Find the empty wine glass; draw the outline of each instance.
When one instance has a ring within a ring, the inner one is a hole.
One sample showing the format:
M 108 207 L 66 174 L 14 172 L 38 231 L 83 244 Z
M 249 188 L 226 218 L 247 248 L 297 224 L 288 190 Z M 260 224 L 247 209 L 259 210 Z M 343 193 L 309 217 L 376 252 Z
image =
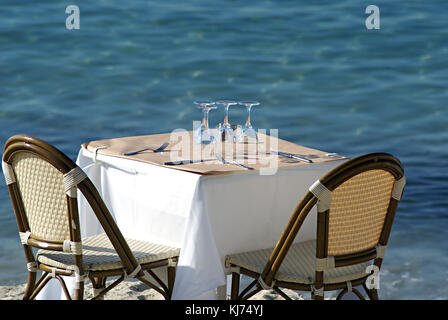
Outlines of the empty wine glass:
M 202 109 L 203 116 L 201 125 L 195 130 L 194 137 L 196 143 L 201 144 L 209 144 L 214 142 L 214 138 L 212 133 L 209 127 L 208 117 L 209 111 L 216 108 L 213 101 L 209 100 L 197 100 L 193 102 L 198 105 L 198 108 Z
M 247 119 L 245 124 L 242 128 L 241 132 L 238 137 L 238 141 L 243 141 L 248 138 L 252 138 L 256 140 L 258 143 L 258 137 L 256 131 L 252 126 L 250 120 L 250 118 L 251 108 L 260 104 L 259 102 L 255 101 L 242 101 L 238 104 L 245 106 L 247 111 Z
M 228 111 L 230 106 L 238 104 L 237 103 L 237 102 L 229 100 L 220 100 L 215 103 L 224 106 L 225 111 L 225 115 L 223 124 L 218 128 L 216 135 L 216 140 L 219 141 L 232 141 L 232 143 L 234 138 L 234 134 L 233 129 L 232 129 L 228 120 Z

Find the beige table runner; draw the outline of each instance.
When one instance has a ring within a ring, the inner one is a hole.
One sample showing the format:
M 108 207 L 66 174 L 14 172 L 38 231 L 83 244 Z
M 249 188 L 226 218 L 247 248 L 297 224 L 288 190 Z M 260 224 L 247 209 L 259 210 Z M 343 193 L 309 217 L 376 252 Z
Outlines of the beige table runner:
M 155 165 L 207 175 L 222 174 L 239 171 L 251 171 L 233 164 L 224 164 L 216 159 L 214 152 L 218 151 L 227 160 L 233 159 L 256 170 L 270 170 L 284 167 L 305 166 L 310 164 L 302 161 L 269 153 L 271 149 L 296 155 L 307 158 L 317 163 L 346 159 L 345 157 L 302 146 L 271 136 L 260 134 L 258 144 L 251 141 L 232 144 L 227 143 L 215 145 L 200 145 L 193 142 L 192 131 L 177 132 L 99 140 L 85 143 L 81 146 L 91 152 L 145 162 Z M 149 147 L 157 148 L 165 142 L 169 142 L 168 147 L 162 152 L 156 153 L 150 150 L 131 156 L 125 156 L 124 153 L 130 152 Z M 181 160 L 194 160 L 198 162 L 173 165 L 166 165 L 166 163 Z

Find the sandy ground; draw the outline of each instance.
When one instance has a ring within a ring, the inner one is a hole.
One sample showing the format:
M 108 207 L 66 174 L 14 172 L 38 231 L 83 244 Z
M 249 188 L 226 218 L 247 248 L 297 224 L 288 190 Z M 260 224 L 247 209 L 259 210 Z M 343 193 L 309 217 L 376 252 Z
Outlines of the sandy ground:
M 160 294 L 138 281 L 132 281 L 128 280 L 120 284 L 105 295 L 105 300 L 161 300 L 164 298 Z M 21 300 L 26 286 L 26 284 L 20 284 L 22 285 L 10 286 L 0 286 L 0 300 Z M 282 298 L 273 291 L 262 291 L 252 297 L 255 300 L 282 300 Z M 298 300 L 304 299 L 297 292 L 286 289 L 284 291 L 292 298 Z M 93 296 L 92 288 L 89 281 L 85 289 L 85 299 L 89 299 Z

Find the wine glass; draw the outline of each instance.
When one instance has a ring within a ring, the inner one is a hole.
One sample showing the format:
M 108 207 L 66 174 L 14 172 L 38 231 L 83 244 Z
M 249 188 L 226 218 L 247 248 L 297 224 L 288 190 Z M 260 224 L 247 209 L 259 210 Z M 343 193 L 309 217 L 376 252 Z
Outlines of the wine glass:
M 247 111 L 247 117 L 245 125 L 242 128 L 241 132 L 237 138 L 239 142 L 241 142 L 248 138 L 252 138 L 256 140 L 257 143 L 258 141 L 258 137 L 256 131 L 252 126 L 250 120 L 250 116 L 251 108 L 254 106 L 260 105 L 260 103 L 256 101 L 240 101 L 239 104 L 245 106 Z
M 215 136 L 217 141 L 231 141 L 233 142 L 234 137 L 234 133 L 228 121 L 228 111 L 230 106 L 238 104 L 237 103 L 237 102 L 229 100 L 220 100 L 215 103 L 224 106 L 225 111 L 225 115 L 223 124 L 219 127 Z
M 214 102 L 210 100 L 197 100 L 193 102 L 201 109 L 203 114 L 202 118 L 202 122 L 200 126 L 195 130 L 194 138 L 196 143 L 201 144 L 209 144 L 214 142 L 214 138 L 212 133 L 209 128 L 208 115 L 210 110 L 218 108 L 214 104 Z

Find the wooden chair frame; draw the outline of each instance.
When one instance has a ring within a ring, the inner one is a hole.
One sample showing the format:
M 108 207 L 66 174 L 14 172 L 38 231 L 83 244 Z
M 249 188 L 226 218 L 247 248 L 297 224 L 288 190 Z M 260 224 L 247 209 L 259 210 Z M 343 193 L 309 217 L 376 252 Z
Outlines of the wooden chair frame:
M 272 252 L 262 273 L 257 273 L 239 266 L 230 264 L 230 269 L 237 269 L 239 272 L 232 272 L 231 300 L 248 299 L 258 292 L 266 288 L 273 289 L 285 299 L 291 299 L 279 288 L 285 288 L 302 291 L 311 291 L 313 299 L 323 299 L 323 295 L 314 295 L 315 290 L 342 290 L 337 297 L 338 300 L 349 291 L 353 291 L 360 299 L 364 299 L 359 291 L 351 287 L 345 282 L 324 284 L 324 271 L 315 271 L 315 283 L 312 285 L 293 282 L 275 281 L 275 277 L 298 232 L 309 212 L 317 203 L 318 199 L 310 190 L 304 196 L 297 206 Z M 331 192 L 344 182 L 357 175 L 366 171 L 378 169 L 388 171 L 397 181 L 404 178 L 404 170 L 399 160 L 387 153 L 372 153 L 351 159 L 335 168 L 319 180 Z M 365 250 L 348 254 L 334 256 L 335 267 L 349 266 L 372 260 L 375 266 L 380 270 L 383 258 L 378 256 L 376 246 Z M 328 225 L 330 210 L 318 213 L 317 223 L 316 246 L 316 259 L 324 259 L 328 257 Z M 395 198 L 391 197 L 380 236 L 378 245 L 386 246 L 388 241 L 395 213 L 400 200 Z M 378 299 L 378 294 L 376 288 L 368 289 L 365 283 L 368 273 L 364 277 L 350 281 L 353 287 L 362 285 L 370 299 Z M 255 279 L 255 280 L 239 294 L 239 281 L 240 273 Z M 259 279 L 263 280 L 261 284 Z
M 100 271 L 90 271 L 87 277 L 91 280 L 95 293 L 93 299 L 102 299 L 104 295 L 134 272 L 134 277 L 158 292 L 166 299 L 170 299 L 174 285 L 176 257 L 139 265 L 130 248 L 111 215 L 98 192 L 89 178 L 87 177 L 76 186 L 82 193 L 88 202 L 117 253 L 122 263 L 123 268 Z M 33 235 L 28 222 L 18 185 L 15 181 L 8 184 L 8 188 L 16 218 L 19 232 L 31 232 L 26 244 L 23 244 L 28 268 L 28 280 L 23 299 L 34 299 L 51 278 L 56 278 L 60 282 L 67 299 L 72 299 L 61 276 L 73 276 L 84 277 L 82 254 L 74 254 L 74 265 L 76 270 L 56 268 L 36 261 L 32 248 L 56 251 L 63 251 L 63 242 L 39 238 Z M 61 151 L 41 140 L 27 135 L 17 135 L 9 138 L 4 147 L 3 162 L 10 166 L 15 155 L 23 152 L 27 152 L 39 157 L 50 164 L 65 175 L 78 166 Z M 77 201 L 76 197 L 66 195 L 70 233 L 70 242 L 82 242 L 80 228 Z M 151 269 L 167 266 L 168 285 L 166 285 Z M 84 283 L 83 278 L 74 294 L 74 299 L 83 299 L 84 289 Z M 120 277 L 106 288 L 106 278 L 115 276 Z M 161 286 L 159 287 L 147 279 L 148 273 Z M 36 282 L 37 269 L 44 271 L 40 279 Z

